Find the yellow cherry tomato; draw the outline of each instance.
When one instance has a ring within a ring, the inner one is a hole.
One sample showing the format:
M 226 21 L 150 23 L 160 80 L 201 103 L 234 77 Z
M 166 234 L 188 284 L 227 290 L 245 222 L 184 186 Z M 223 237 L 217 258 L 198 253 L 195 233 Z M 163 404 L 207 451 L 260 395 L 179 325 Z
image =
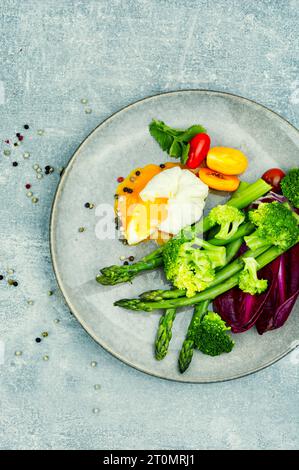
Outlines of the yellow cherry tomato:
M 223 174 L 230 175 L 238 175 L 244 172 L 248 166 L 248 162 L 247 158 L 244 153 L 239 150 L 233 148 L 225 147 L 215 147 L 210 149 L 207 155 L 207 166 L 213 170 L 217 171 Z
M 240 181 L 237 176 L 231 175 L 225 175 L 210 169 L 211 168 L 200 168 L 199 173 L 199 178 L 206 184 L 213 189 L 224 191 L 234 191 L 239 187 Z

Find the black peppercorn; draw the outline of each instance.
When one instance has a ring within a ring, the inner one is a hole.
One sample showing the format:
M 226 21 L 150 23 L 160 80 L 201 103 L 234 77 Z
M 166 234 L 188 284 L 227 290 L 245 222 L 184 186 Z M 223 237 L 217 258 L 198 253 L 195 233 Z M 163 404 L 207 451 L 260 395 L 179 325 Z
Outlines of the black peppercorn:
M 84 208 L 90 208 L 90 203 L 88 202 L 86 202 L 84 206 L 86 207 Z
M 11 164 L 15 167 L 19 166 L 18 165 L 18 162 L 15 161 Z
M 38 337 L 34 340 L 38 343 L 42 342 L 41 341 L 41 338 Z
M 160 164 L 160 168 L 163 168 L 161 169 L 165 168 L 165 164 Z
M 135 172 L 136 176 L 140 176 L 141 172 L 138 170 Z

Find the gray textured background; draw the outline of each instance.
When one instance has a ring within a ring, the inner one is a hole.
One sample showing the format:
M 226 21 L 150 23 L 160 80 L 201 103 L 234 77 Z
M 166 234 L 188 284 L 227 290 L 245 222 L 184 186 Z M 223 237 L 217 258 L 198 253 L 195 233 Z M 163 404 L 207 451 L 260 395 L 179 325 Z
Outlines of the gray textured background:
M 52 199 L 59 178 L 56 172 L 37 182 L 32 166 L 36 162 L 42 166 L 50 164 L 57 168 L 65 165 L 80 142 L 98 123 L 120 108 L 144 96 L 167 90 L 190 88 L 206 88 L 232 92 L 256 100 L 278 112 L 299 127 L 298 30 L 299 4 L 297 0 L 248 1 L 220 0 L 209 1 L 157 0 L 148 1 L 2 0 L 0 50 L 1 140 L 11 138 L 27 121 L 31 127 L 22 146 L 14 150 L 11 157 L 0 156 L 0 272 L 12 267 L 20 284 L 18 288 L 0 284 L 0 339 L 6 347 L 4 364 L 0 366 L 0 448 L 134 449 L 237 448 L 298 448 L 298 353 L 294 352 L 273 366 L 257 374 L 232 382 L 207 385 L 191 385 L 171 383 L 144 375 L 122 364 L 95 344 L 72 317 L 57 291 L 49 298 L 46 291 L 57 288 L 51 266 L 48 242 L 48 224 Z M 34 192 L 41 200 L 35 206 L 26 195 L 24 184 L 32 181 Z M 92 114 L 86 115 L 80 98 L 89 98 Z M 33 339 L 46 329 L 50 336 L 37 345 Z M 31 152 L 31 159 L 22 160 L 23 150 Z M 15 350 L 23 350 L 22 357 L 14 357 Z M 11 166 L 12 159 L 20 162 L 16 169 Z M 94 383 L 101 383 L 101 390 L 94 391 Z M 36 135 L 39 128 L 46 130 L 43 136 Z M 51 356 L 48 362 L 41 360 L 44 354 Z M 99 363 L 94 369 L 90 365 L 92 359 Z M 91 411 L 94 407 L 101 409 L 97 415 Z M 26 299 L 34 299 L 34 305 L 28 305 Z M 55 317 L 62 321 L 54 325 Z

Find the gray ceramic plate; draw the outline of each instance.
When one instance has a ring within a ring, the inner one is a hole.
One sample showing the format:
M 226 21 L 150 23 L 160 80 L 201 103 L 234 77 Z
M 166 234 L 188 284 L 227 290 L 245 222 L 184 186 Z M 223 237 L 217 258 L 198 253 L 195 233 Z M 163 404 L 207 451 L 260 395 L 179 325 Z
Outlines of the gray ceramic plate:
M 178 314 L 173 329 L 173 337 L 168 355 L 162 363 L 154 360 L 153 345 L 160 315 L 156 312 L 151 313 L 131 312 L 112 306 L 116 299 L 136 296 L 142 291 L 163 286 L 164 282 L 160 272 L 153 272 L 136 278 L 133 283 L 111 287 L 100 286 L 95 281 L 95 276 L 101 266 L 118 264 L 120 255 L 132 254 L 137 258 L 151 250 L 151 244 L 134 247 L 126 247 L 117 240 L 99 240 L 94 233 L 100 219 L 95 210 L 86 209 L 83 204 L 87 201 L 94 202 L 97 206 L 106 203 L 111 205 L 118 175 L 126 175 L 132 168 L 152 162 L 160 163 L 168 159 L 148 133 L 148 124 L 153 117 L 163 120 L 173 126 L 185 127 L 198 122 L 203 124 L 212 136 L 213 144 L 235 147 L 243 150 L 250 160 L 249 168 L 243 178 L 254 182 L 266 169 L 278 166 L 287 169 L 298 163 L 299 143 L 298 131 L 276 114 L 258 104 L 240 97 L 218 92 L 190 90 L 163 94 L 145 99 L 127 107 L 112 116 L 95 129 L 79 148 L 71 160 L 61 180 L 54 201 L 51 223 L 51 245 L 54 268 L 59 285 L 71 310 L 88 333 L 105 349 L 129 365 L 149 374 L 164 378 L 186 382 L 211 382 L 237 378 L 266 367 L 283 356 L 295 346 L 299 337 L 298 304 L 285 326 L 279 330 L 259 336 L 254 329 L 235 336 L 236 345 L 232 353 L 213 358 L 195 352 L 190 369 L 182 376 L 177 369 L 177 358 L 192 311 L 187 309 Z M 213 205 L 220 200 L 220 196 L 209 196 L 208 206 Z M 87 227 L 84 233 L 77 232 L 80 226 Z

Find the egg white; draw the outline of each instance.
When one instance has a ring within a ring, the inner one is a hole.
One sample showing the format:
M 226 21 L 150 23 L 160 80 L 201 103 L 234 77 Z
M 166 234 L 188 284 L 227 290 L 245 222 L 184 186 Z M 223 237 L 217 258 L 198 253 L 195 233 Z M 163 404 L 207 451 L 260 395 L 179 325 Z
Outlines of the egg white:
M 156 225 L 156 228 L 164 232 L 175 235 L 183 228 L 198 221 L 202 216 L 206 198 L 208 194 L 208 186 L 205 184 L 189 170 L 183 170 L 179 167 L 173 167 L 154 176 L 140 193 L 140 196 L 143 201 L 154 201 L 158 198 L 168 198 L 167 207 L 167 217 L 161 222 Z

